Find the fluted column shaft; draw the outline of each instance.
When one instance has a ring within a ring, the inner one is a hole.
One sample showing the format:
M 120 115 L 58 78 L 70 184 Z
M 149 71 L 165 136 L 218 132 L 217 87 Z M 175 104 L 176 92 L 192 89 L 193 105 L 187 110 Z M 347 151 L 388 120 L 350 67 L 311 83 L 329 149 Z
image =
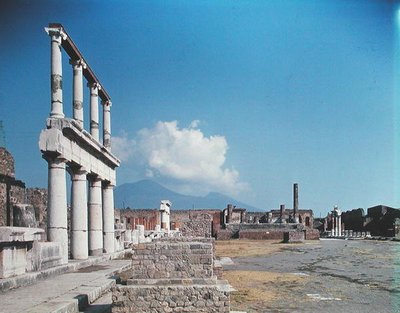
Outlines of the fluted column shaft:
M 89 217 L 89 255 L 101 255 L 103 251 L 103 233 L 102 226 L 103 228 L 102 213 L 102 195 L 101 180 L 97 177 L 92 177 L 89 181 L 89 201 L 88 205 Z
M 73 259 L 88 259 L 88 219 L 87 196 L 87 178 L 86 176 L 87 172 L 81 169 L 72 169 L 71 204 L 72 208 L 71 217 L 71 254 Z
M 104 184 L 102 189 L 103 193 L 103 204 L 102 202 L 103 208 L 103 247 L 105 253 L 111 253 L 115 252 L 115 248 L 114 243 L 115 245 L 114 226 L 114 201 L 113 186 L 109 184 Z
M 48 158 L 48 201 L 47 224 L 47 233 L 48 241 L 53 242 L 59 242 L 61 245 L 62 260 L 64 264 L 68 262 L 68 244 L 67 221 L 67 203 L 66 180 L 66 173 L 64 160 L 57 158 Z

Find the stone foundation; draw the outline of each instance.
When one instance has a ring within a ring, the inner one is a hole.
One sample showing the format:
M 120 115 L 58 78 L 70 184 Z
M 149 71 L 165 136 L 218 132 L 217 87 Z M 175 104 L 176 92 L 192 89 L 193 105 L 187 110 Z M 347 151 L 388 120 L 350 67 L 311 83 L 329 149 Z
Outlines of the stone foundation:
M 206 285 L 191 285 L 187 286 L 179 285 L 170 285 L 166 286 L 118 286 L 113 289 L 113 294 L 112 298 L 113 302 L 112 313 L 126 313 L 130 312 L 135 313 L 153 313 L 176 312 L 230 312 L 230 297 L 229 292 L 225 285 L 216 285 L 212 286 Z

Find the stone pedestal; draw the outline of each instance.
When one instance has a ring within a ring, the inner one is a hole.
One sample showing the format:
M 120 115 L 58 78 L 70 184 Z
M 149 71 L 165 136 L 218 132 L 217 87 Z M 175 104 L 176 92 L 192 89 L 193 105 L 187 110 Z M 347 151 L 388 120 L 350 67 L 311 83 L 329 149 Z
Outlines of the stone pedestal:
M 32 248 L 33 241 L 34 242 L 42 239 L 44 235 L 44 230 L 36 228 L 12 227 L 0 227 L 0 278 L 5 278 L 23 274 L 31 267 L 27 254 L 28 250 Z

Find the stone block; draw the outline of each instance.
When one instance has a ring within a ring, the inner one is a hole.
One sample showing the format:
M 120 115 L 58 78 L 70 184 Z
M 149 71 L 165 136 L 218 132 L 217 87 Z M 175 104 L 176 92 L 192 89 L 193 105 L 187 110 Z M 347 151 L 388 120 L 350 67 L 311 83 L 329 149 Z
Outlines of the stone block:
M 23 274 L 26 272 L 27 261 L 26 257 L 27 251 L 27 246 L 22 243 L 21 244 L 17 244 L 5 246 L 0 246 L 0 278 L 5 278 Z
M 27 256 L 27 271 L 38 271 L 61 265 L 63 264 L 63 259 L 61 245 L 59 242 L 33 242 L 32 249 L 28 251 Z

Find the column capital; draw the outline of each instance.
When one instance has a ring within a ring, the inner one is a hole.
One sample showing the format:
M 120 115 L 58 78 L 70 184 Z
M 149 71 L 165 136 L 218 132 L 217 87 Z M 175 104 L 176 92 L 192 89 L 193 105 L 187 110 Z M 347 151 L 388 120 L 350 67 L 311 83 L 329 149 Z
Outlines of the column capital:
M 75 59 L 77 60 L 70 59 L 69 61 L 69 65 L 70 64 L 74 66 L 80 66 L 84 69 L 86 69 L 87 65 L 83 59 Z
M 92 182 L 97 183 L 102 182 L 102 178 L 101 180 L 100 176 L 94 174 L 90 174 L 89 172 L 88 176 L 87 176 L 89 181 Z
M 105 100 L 107 101 L 102 100 L 101 102 L 104 107 L 111 107 L 112 105 L 112 104 L 111 100 Z
M 68 173 L 72 175 L 86 175 L 88 174 L 88 170 L 85 167 L 77 165 L 69 165 L 67 168 Z
M 58 155 L 51 153 L 45 153 L 47 154 L 43 154 L 42 157 L 44 159 L 50 164 L 56 163 L 57 164 L 66 163 L 67 161 L 62 155 Z
M 64 40 L 66 40 L 68 36 L 67 35 L 61 28 L 46 27 L 44 28 L 46 32 L 49 36 L 56 36 L 60 37 Z
M 115 186 L 116 185 L 107 180 L 103 180 L 102 183 L 103 190 L 104 189 L 113 189 Z
M 101 85 L 99 83 L 95 82 L 88 82 L 87 85 L 89 87 L 92 89 L 102 90 L 101 89 Z

